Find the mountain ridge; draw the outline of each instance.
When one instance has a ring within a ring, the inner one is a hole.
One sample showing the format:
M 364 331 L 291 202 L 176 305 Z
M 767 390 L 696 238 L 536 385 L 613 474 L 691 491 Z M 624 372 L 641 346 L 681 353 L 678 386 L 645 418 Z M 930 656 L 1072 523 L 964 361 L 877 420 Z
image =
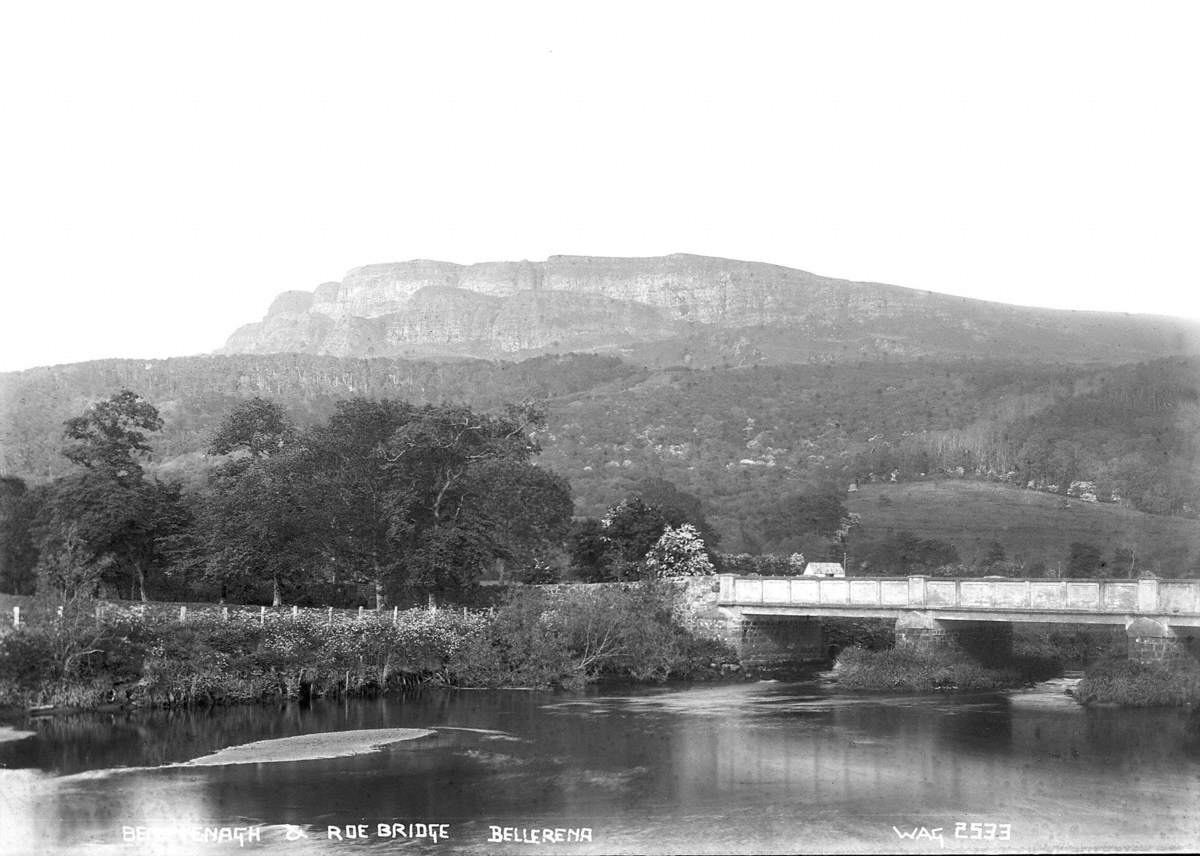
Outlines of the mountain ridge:
M 555 255 L 542 262 L 485 262 L 468 265 L 429 260 L 373 264 L 352 268 L 340 282 L 321 283 L 312 291 L 286 291 L 276 297 L 263 320 L 238 327 L 218 354 L 304 353 L 339 356 L 522 358 L 544 353 L 613 352 L 636 359 L 710 366 L 748 361 L 776 363 L 955 355 L 985 355 L 1037 360 L 1118 362 L 1200 351 L 1200 324 L 1172 317 L 1024 307 L 878 283 L 837 279 L 777 265 L 687 254 L 637 258 Z

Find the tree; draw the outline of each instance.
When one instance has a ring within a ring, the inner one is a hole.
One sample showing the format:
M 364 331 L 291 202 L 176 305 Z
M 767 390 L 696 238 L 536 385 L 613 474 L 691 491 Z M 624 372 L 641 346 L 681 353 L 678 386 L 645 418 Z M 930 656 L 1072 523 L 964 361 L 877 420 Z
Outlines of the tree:
M 46 540 L 40 552 L 37 568 L 37 595 L 53 600 L 64 607 L 95 598 L 104 575 L 113 560 L 111 554 L 97 554 L 85 544 L 74 524 L 68 524 L 56 537 Z
M 1069 547 L 1069 555 L 1067 561 L 1065 576 L 1072 578 L 1082 578 L 1098 576 L 1101 569 L 1101 551 L 1096 545 L 1085 542 L 1072 542 Z
M 614 580 L 609 552 L 609 542 L 604 533 L 605 531 L 600 520 L 595 518 L 585 518 L 573 523 L 567 541 L 567 549 L 571 562 L 582 579 L 587 582 L 607 582 Z
M 35 576 L 34 569 L 37 559 L 32 530 L 36 513 L 36 505 L 33 495 L 21 479 L 12 477 L 0 477 L 0 591 L 16 594 L 32 594 L 35 588 Z
M 814 493 L 798 493 L 787 496 L 764 510 L 761 515 L 765 546 L 770 548 L 770 552 L 789 552 L 797 550 L 816 556 L 837 553 L 838 560 L 847 535 L 857 520 L 848 513 L 839 495 L 828 491 Z
M 314 479 L 303 449 L 285 449 L 266 457 L 230 461 L 210 473 L 207 492 L 197 500 L 193 538 L 181 551 L 187 562 L 198 567 L 205 578 L 221 586 L 222 593 L 270 582 L 273 606 L 281 606 L 285 592 L 294 591 L 317 578 L 318 569 L 329 566 L 328 555 L 321 549 L 329 528 L 322 509 L 320 480 Z
M 486 564 L 496 557 L 525 558 L 538 554 L 548 542 L 561 540 L 569 515 L 569 492 L 561 479 L 534 467 L 529 461 L 540 449 L 530 435 L 545 417 L 530 405 L 510 406 L 503 415 L 482 414 L 460 406 L 427 406 L 416 408 L 403 402 L 355 400 L 341 402 L 328 424 L 305 434 L 303 442 L 326 497 L 322 504 L 333 554 L 346 561 L 359 577 L 375 584 L 377 608 L 382 608 L 389 594 L 411 586 L 427 591 L 452 591 L 474 584 Z
M 662 534 L 667 524 L 664 514 L 655 506 L 647 505 L 640 497 L 632 497 L 610 507 L 601 521 L 604 537 L 608 541 L 615 570 L 615 575 L 618 579 L 635 578 L 640 575 L 639 564 Z
M 88 470 L 61 478 L 44 489 L 39 499 L 39 515 L 35 524 L 41 561 L 57 561 L 65 555 L 103 571 L 98 580 L 119 591 L 128 591 L 130 598 L 148 600 L 148 576 L 159 563 L 157 540 L 160 535 L 160 511 L 170 500 L 163 495 L 170 489 L 156 482 L 111 478 L 106 471 Z
M 640 498 L 647 506 L 653 506 L 659 509 L 668 525 L 676 527 L 686 524 L 692 525 L 702 539 L 707 549 L 714 549 L 720 542 L 720 535 L 711 525 L 705 515 L 702 501 L 694 495 L 680 489 L 671 481 L 661 478 L 646 478 L 636 484 L 630 495 Z
M 704 543 L 695 527 L 685 522 L 677 528 L 667 526 L 658 540 L 647 553 L 643 562 L 647 576 L 651 578 L 698 576 L 712 574 L 715 570 L 707 555 Z
M 565 481 L 532 465 L 531 458 L 541 450 L 532 435 L 544 422 L 544 412 L 530 404 L 507 406 L 503 415 L 475 413 L 470 408 L 450 406 L 421 408 L 391 436 L 381 454 L 387 479 L 387 507 L 391 517 L 388 533 L 398 549 L 392 586 L 413 585 L 428 591 L 455 591 L 474 584 L 487 563 L 495 558 L 530 560 L 544 555 L 547 548 L 560 544 L 570 516 L 570 493 Z
M 959 562 L 959 553 L 952 544 L 935 539 L 921 539 L 910 531 L 902 530 L 875 545 L 868 555 L 868 563 L 873 572 L 902 575 L 918 572 L 930 572 Z
M 62 452 L 68 460 L 114 479 L 129 481 L 141 479 L 142 469 L 137 459 L 151 450 L 145 433 L 161 431 L 163 423 L 156 408 L 136 393 L 124 388 L 108 399 L 92 405 L 82 415 L 66 420 L 64 433 L 68 443 Z
M 245 450 L 254 458 L 268 457 L 294 444 L 296 433 L 295 429 L 283 408 L 268 400 L 256 396 L 250 400 L 240 403 L 223 421 L 209 443 L 209 454 L 224 455 L 239 450 Z
M 64 456 L 84 469 L 56 481 L 40 494 L 37 533 L 43 562 L 71 561 L 102 569 L 101 580 L 120 589 L 128 574 L 130 596 L 148 600 L 147 576 L 157 561 L 156 545 L 159 503 L 164 498 L 162 485 L 145 480 L 139 458 L 151 450 L 145 433 L 160 430 L 163 423 L 155 407 L 133 391 L 123 389 L 64 423 Z
M 502 458 L 482 460 L 473 466 L 465 483 L 462 507 L 458 512 L 460 521 L 466 515 L 477 516 L 491 534 L 492 549 L 500 560 L 528 568 L 540 563 L 545 564 L 552 554 L 560 551 L 569 528 L 573 503 L 569 483 L 559 475 L 521 460 Z

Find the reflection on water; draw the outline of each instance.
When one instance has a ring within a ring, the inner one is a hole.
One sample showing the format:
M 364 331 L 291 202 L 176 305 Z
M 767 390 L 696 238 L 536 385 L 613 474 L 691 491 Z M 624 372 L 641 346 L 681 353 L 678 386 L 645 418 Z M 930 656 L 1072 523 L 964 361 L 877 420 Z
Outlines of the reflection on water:
M 395 849 L 398 840 L 376 836 L 378 823 L 449 823 L 450 842 L 406 841 L 407 849 L 488 852 L 738 852 L 1015 850 L 1112 848 L 1188 849 L 1200 836 L 1200 755 L 1179 711 L 1086 710 L 1062 701 L 1060 686 L 1009 695 L 898 697 L 841 694 L 812 682 L 764 682 L 588 695 L 435 691 L 417 697 L 262 708 L 71 717 L 37 722 L 38 736 L 0 746 L 0 800 L 5 816 L 0 852 L 197 852 L 197 847 L 239 847 L 175 842 L 124 842 L 123 827 L 168 827 L 173 823 L 257 828 L 264 846 L 294 851 L 343 852 L 347 846 Z M 196 769 L 164 766 L 232 745 L 302 733 L 384 727 L 438 728 L 437 737 L 348 758 Z M 557 845 L 508 844 L 489 841 L 493 827 L 589 827 L 593 841 Z M 1010 842 L 954 839 L 955 823 L 1010 824 Z M 367 841 L 329 841 L 327 828 L 369 824 Z M 896 830 L 941 829 L 944 841 L 899 839 Z

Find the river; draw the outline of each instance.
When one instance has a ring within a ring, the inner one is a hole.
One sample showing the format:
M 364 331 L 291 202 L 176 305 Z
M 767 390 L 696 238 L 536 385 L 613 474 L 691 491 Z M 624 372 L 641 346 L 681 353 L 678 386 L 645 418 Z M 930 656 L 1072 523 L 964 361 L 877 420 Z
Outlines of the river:
M 76 715 L 13 724 L 36 734 L 0 743 L 0 853 L 228 853 L 249 851 L 343 853 L 350 847 L 375 851 L 506 853 L 1015 852 L 1057 850 L 1191 850 L 1200 839 L 1200 749 L 1183 710 L 1081 709 L 1064 694 L 1061 680 L 1022 692 L 912 697 L 851 694 L 823 684 L 813 675 L 809 680 L 593 690 L 584 694 L 430 690 L 415 696 L 274 706 Z M 201 767 L 178 764 L 228 746 L 298 734 L 380 728 L 428 728 L 435 734 L 350 757 Z

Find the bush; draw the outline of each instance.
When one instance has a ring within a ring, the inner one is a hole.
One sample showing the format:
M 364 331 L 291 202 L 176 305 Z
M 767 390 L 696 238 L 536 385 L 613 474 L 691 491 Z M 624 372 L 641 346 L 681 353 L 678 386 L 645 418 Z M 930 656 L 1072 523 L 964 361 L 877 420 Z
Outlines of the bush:
M 182 624 L 172 619 L 122 614 L 98 622 L 60 620 L 19 629 L 0 638 L 0 704 L 45 704 L 93 706 L 115 698 L 156 705 L 209 704 L 296 697 L 304 693 L 379 692 L 410 682 L 410 677 L 444 675 L 446 663 L 483 624 L 482 617 L 455 611 L 415 609 L 400 613 L 396 624 L 380 615 L 328 623 L 325 616 L 309 613 L 298 616 L 272 616 L 264 623 L 252 616 L 232 614 L 228 620 L 201 614 Z
M 505 604 L 489 619 L 481 634 L 471 638 L 451 659 L 449 671 L 455 682 L 473 686 L 577 687 L 605 676 L 645 681 L 659 681 L 698 674 L 713 662 L 727 662 L 734 654 L 720 642 L 695 639 L 680 623 L 676 589 L 668 584 L 645 583 L 623 587 L 565 588 L 550 592 L 530 588 L 511 591 Z
M 796 562 L 788 557 L 774 554 L 755 555 L 743 554 L 721 554 L 720 561 L 722 572 L 742 576 L 758 575 L 763 576 L 795 576 L 803 573 L 803 556 L 799 557 L 801 561 Z
M 1075 690 L 1075 696 L 1083 704 L 1114 704 L 1140 707 L 1193 704 L 1200 701 L 1200 665 L 1192 661 L 1183 661 L 1168 666 L 1160 664 L 1144 664 L 1120 658 L 1110 658 L 1097 663 L 1087 671 Z
M 1019 666 L 998 669 L 984 667 L 963 656 L 948 652 L 927 653 L 908 648 L 896 648 L 880 651 L 871 651 L 857 646 L 845 650 L 838 656 L 834 667 L 839 686 L 853 689 L 892 690 L 907 692 L 928 692 L 942 690 L 988 690 L 1020 686 L 1027 682 L 1027 677 Z

